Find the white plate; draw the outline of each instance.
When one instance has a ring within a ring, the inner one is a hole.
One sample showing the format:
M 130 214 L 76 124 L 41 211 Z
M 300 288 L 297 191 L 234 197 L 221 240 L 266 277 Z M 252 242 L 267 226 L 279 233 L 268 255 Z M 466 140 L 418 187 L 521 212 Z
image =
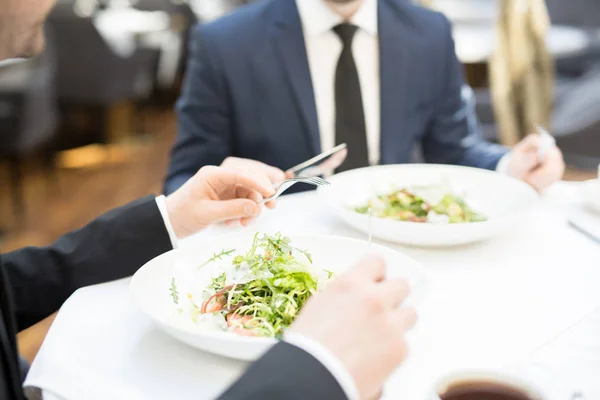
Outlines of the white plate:
M 585 203 L 589 209 L 595 212 L 600 214 L 600 179 L 595 179 L 584 182 L 583 181 L 582 192 Z
M 369 231 L 369 216 L 353 212 L 353 207 L 364 205 L 377 194 L 388 193 L 394 186 L 400 188 L 408 186 L 437 184 L 445 180 L 450 183 L 454 192 L 464 197 L 468 204 L 489 219 L 484 222 L 457 224 L 440 224 L 405 222 L 373 217 L 372 222 L 372 233 L 374 237 L 387 241 L 418 246 L 447 246 L 477 242 L 488 238 L 500 232 L 512 229 L 517 229 L 539 198 L 535 190 L 523 182 L 496 172 L 466 167 L 428 164 L 408 164 L 372 167 L 354 170 L 335 175 L 330 179 L 331 185 L 319 189 L 319 194 L 325 203 L 329 205 L 332 211 L 350 226 L 364 232 Z
M 276 343 L 276 339 L 238 336 L 232 333 L 217 331 L 195 325 L 191 321 L 174 315 L 176 307 L 173 303 L 169 291 L 171 278 L 193 273 L 199 265 L 223 249 L 237 249 L 236 253 L 249 250 L 255 232 L 249 231 L 241 235 L 232 235 L 215 237 L 208 240 L 198 240 L 197 244 L 170 251 L 148 262 L 134 275 L 130 285 L 130 291 L 135 302 L 143 312 L 156 322 L 163 330 L 179 340 L 199 349 L 216 354 L 243 360 L 255 360 Z M 417 305 L 427 289 L 424 269 L 415 261 L 402 253 L 376 244 L 370 250 L 366 242 L 345 238 L 320 235 L 290 235 L 294 247 L 308 250 L 312 254 L 314 265 L 338 273 L 343 271 L 369 252 L 376 252 L 386 259 L 389 277 L 404 277 L 411 283 L 411 293 L 405 304 Z M 180 290 L 180 300 L 188 295 Z

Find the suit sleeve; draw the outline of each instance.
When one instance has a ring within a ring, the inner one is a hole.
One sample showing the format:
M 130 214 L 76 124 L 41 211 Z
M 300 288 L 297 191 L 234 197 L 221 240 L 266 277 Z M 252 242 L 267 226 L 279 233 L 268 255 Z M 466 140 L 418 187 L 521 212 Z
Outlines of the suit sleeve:
M 202 167 L 208 165 L 220 165 L 225 158 L 231 155 L 231 120 L 229 100 L 229 96 L 223 72 L 219 65 L 219 59 L 217 51 L 213 50 L 214 42 L 209 35 L 203 35 L 201 26 L 193 30 L 190 42 L 190 54 L 181 96 L 176 107 L 178 119 L 178 134 L 172 153 L 164 190 L 166 195 L 175 191 L 189 179 Z
M 85 286 L 118 279 L 131 275 L 146 262 L 172 248 L 169 236 L 154 197 L 148 197 L 111 211 L 99 217 L 84 227 L 61 237 L 53 244 L 47 247 L 31 247 L 18 250 L 2 256 L 2 267 L 5 271 L 12 294 L 18 330 L 21 330 L 37 322 L 58 310 L 65 300 L 77 289 Z
M 445 87 L 439 98 L 430 128 L 423 141 L 423 150 L 426 161 L 433 163 L 454 164 L 482 168 L 491 170 L 495 169 L 499 161 L 509 150 L 503 146 L 487 142 L 481 136 L 479 121 L 476 114 L 474 96 L 472 90 L 464 81 L 462 66 L 457 57 L 450 24 L 446 18 L 440 15 L 445 27 L 444 30 L 447 42 L 445 60 Z
M 225 393 L 220 396 L 218 400 L 252 400 L 275 399 L 298 400 L 312 399 L 347 400 L 345 393 L 331 373 L 320 363 L 308 353 L 301 349 L 285 342 L 280 342 L 261 358 L 250 366 L 247 370 Z

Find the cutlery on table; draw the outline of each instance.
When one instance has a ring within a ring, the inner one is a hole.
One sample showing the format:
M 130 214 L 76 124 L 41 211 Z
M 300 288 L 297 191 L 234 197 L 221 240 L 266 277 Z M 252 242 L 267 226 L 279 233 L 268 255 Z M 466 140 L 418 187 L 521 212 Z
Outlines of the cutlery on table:
M 284 192 L 297 183 L 304 183 L 319 187 L 324 186 L 331 185 L 328 181 L 319 177 L 310 177 L 306 178 L 293 178 L 286 180 L 277 186 L 277 190 L 275 194 L 259 202 L 258 204 L 263 204 L 270 201 L 274 200 L 283 194 Z
M 345 143 L 339 145 L 328 151 L 322 153 L 286 171 L 286 173 L 298 177 L 311 177 L 323 175 L 327 175 L 331 173 L 344 162 L 347 155 L 347 146 Z
M 546 155 L 549 150 L 556 146 L 556 142 L 555 138 L 551 135 L 540 125 L 536 125 L 537 132 L 541 139 L 541 143 L 537 151 L 538 161 L 541 163 L 544 159 Z
M 580 233 L 596 243 L 600 244 L 600 236 L 590 231 L 584 227 L 579 223 L 572 219 L 569 219 L 568 222 L 569 226 Z

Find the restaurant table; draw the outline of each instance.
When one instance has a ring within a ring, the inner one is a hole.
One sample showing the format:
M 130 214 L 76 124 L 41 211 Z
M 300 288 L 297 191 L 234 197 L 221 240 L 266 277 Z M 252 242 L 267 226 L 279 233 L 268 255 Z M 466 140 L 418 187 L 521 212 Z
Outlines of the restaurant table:
M 94 24 L 103 37 L 106 41 L 116 53 L 122 56 L 129 56 L 134 53 L 137 45 L 137 41 L 140 36 L 167 31 L 170 25 L 170 20 L 167 13 L 160 11 L 142 11 L 131 8 L 111 8 L 95 13 Z
M 575 214 L 600 219 L 585 212 L 577 196 L 581 184 L 560 182 L 546 192 L 531 216 L 504 234 L 481 243 L 447 248 L 417 248 L 384 243 L 405 253 L 422 263 L 427 275 L 427 294 L 418 306 L 419 321 L 408 337 L 410 353 L 406 361 L 392 376 L 385 387 L 384 399 L 427 400 L 433 383 L 443 374 L 463 368 L 488 368 L 513 370 L 551 389 L 556 399 L 568 399 L 574 391 L 584 392 L 586 399 L 600 399 L 600 266 L 600 245 L 568 226 L 567 219 Z M 126 279 L 78 290 L 62 307 L 27 377 L 26 387 L 34 392 L 39 388 L 62 399 L 212 399 L 240 374 L 248 364 L 206 353 L 183 344 L 164 333 L 132 303 Z M 312 232 L 364 238 L 364 234 L 351 230 L 330 213 L 314 192 L 283 196 L 275 210 L 264 213 L 249 229 L 253 231 Z M 179 246 L 201 246 L 202 236 L 228 234 L 232 229 L 217 227 L 181 242 Z
M 498 0 L 433 0 L 431 7 L 437 11 L 441 12 L 447 16 L 453 23 L 464 22 L 489 22 L 493 23 L 497 20 L 499 13 L 499 7 Z
M 453 29 L 453 34 L 455 42 L 457 56 L 462 63 L 483 63 L 487 62 L 493 53 L 495 45 L 495 24 L 491 23 L 455 23 Z M 586 50 L 591 44 L 589 37 L 584 31 L 578 28 L 574 27 L 558 25 L 553 25 L 548 33 L 547 40 L 548 51 L 556 58 L 564 58 L 576 55 Z
M 115 53 L 122 57 L 129 57 L 140 47 L 159 49 L 161 53 L 157 73 L 157 79 L 161 86 L 168 87 L 173 84 L 176 78 L 177 70 L 183 51 L 183 41 L 177 33 L 171 30 L 171 17 L 165 11 L 145 11 L 127 7 L 112 7 L 98 12 L 94 16 L 94 24 L 107 43 Z

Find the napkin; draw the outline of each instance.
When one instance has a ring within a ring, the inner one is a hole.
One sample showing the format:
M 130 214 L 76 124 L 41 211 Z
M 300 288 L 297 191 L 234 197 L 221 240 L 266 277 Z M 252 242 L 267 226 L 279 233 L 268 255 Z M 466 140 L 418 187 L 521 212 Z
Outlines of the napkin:
M 241 374 L 247 364 L 240 361 L 227 359 L 199 351 L 184 344 L 167 335 L 139 310 L 132 301 L 128 288 L 129 279 L 79 289 L 71 296 L 60 310 L 29 372 L 24 385 L 26 391 L 32 400 L 43 390 L 62 400 L 137 400 L 160 399 L 197 400 L 213 399 Z

